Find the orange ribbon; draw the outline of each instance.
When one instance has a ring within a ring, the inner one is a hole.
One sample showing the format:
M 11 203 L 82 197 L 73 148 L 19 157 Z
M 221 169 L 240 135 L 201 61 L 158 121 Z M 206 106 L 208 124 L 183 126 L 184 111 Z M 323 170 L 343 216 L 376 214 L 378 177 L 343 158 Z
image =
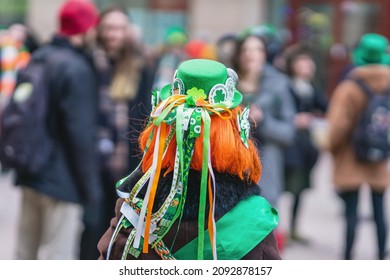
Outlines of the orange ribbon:
M 149 239 L 149 235 L 151 220 L 153 206 L 160 174 L 161 171 L 162 159 L 164 151 L 164 145 L 167 135 L 167 127 L 166 125 L 162 125 L 158 150 L 158 160 L 156 168 L 155 177 L 154 175 L 152 186 L 150 191 L 150 195 L 147 208 L 147 213 L 145 225 L 144 239 L 143 248 L 143 253 L 148 253 Z

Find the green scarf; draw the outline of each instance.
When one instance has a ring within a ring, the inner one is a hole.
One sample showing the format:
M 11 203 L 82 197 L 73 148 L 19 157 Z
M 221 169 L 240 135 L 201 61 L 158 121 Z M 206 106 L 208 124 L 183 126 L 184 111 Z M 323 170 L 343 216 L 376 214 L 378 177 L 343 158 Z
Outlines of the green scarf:
M 219 260 L 237 260 L 241 259 L 264 239 L 278 224 L 279 219 L 277 210 L 270 205 L 267 200 L 260 196 L 254 195 L 242 201 L 216 222 L 217 234 L 217 252 Z M 197 259 L 198 238 L 197 237 L 173 254 L 178 260 L 193 260 Z M 213 258 L 209 236 L 207 230 L 204 235 L 204 260 L 212 260 Z

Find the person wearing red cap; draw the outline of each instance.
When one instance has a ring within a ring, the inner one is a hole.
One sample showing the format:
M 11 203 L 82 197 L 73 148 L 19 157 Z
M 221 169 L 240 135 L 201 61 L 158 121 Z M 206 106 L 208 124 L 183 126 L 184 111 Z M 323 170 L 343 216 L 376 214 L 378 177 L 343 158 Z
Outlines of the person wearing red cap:
M 98 11 L 92 2 L 93 1 L 81 0 L 70 0 L 64 5 L 60 11 L 60 16 L 59 14 L 60 21 L 60 25 L 59 34 L 66 36 L 71 36 L 79 34 L 85 33 L 93 27 L 95 27 L 98 21 Z
M 97 169 L 96 141 L 97 111 L 97 83 L 92 64 L 86 50 L 90 41 L 93 37 L 98 19 L 98 12 L 93 3 L 85 0 L 69 0 L 64 3 L 59 12 L 58 18 L 59 22 L 58 31 L 51 43 L 38 49 L 34 54 L 32 59 L 42 59 L 48 66 L 50 70 L 48 74 L 50 101 L 48 120 L 48 128 L 54 143 L 54 148 L 51 156 L 43 169 L 36 173 L 32 174 L 17 172 L 16 184 L 21 186 L 22 194 L 22 203 L 17 254 L 17 259 L 79 259 L 80 236 L 83 224 L 83 206 L 99 204 L 102 196 L 101 185 Z

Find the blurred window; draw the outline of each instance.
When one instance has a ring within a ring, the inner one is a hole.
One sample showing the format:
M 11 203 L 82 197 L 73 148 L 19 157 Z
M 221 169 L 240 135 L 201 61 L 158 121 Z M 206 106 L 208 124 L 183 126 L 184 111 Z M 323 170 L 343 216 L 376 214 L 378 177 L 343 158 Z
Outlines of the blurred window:
M 377 32 L 379 26 L 380 10 L 380 5 L 377 3 L 361 3 L 353 1 L 344 1 L 341 7 L 344 16 L 343 25 L 342 39 L 342 43 L 349 47 L 353 47 L 357 42 L 361 35 L 366 33 L 373 32 Z
M 142 31 L 143 42 L 151 46 L 159 45 L 163 43 L 166 32 L 167 29 L 172 26 L 182 27 L 186 31 L 187 19 L 187 9 L 188 5 L 186 0 L 150 0 L 146 1 L 132 0 L 96 0 L 96 3 L 101 10 L 108 6 L 115 4 L 119 4 L 127 8 L 132 22 L 140 27 Z

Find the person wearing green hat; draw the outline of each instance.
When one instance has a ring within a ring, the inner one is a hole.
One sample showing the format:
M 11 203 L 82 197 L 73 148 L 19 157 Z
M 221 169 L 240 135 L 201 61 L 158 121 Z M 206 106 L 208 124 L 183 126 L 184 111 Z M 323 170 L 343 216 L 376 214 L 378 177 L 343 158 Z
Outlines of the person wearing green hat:
M 249 109 L 241 106 L 242 94 L 235 88 L 239 78 L 234 71 L 215 61 L 203 59 L 193 59 L 181 63 L 174 75 L 171 83 L 153 92 L 152 103 L 153 108 L 148 125 L 140 135 L 139 141 L 143 156 L 140 166 L 128 176 L 117 183 L 116 188 L 119 197 L 116 208 L 116 216 L 98 244 L 101 259 L 169 259 L 187 260 L 218 259 L 228 260 L 245 259 L 281 259 L 273 232 L 278 223 L 278 212 L 259 193 L 258 181 L 261 175 L 262 168 L 255 145 L 250 136 Z
M 378 34 L 373 33 L 369 33 L 363 35 L 360 39 L 359 43 L 352 53 L 352 61 L 355 66 L 362 66 L 372 64 L 377 64 L 390 65 L 390 56 L 387 52 L 388 44 L 388 39 Z
M 164 40 L 166 44 L 171 45 L 179 45 L 183 46 L 187 41 L 187 36 L 183 28 L 175 26 L 171 26 L 173 27 L 168 28 L 166 32 Z
M 384 259 L 386 255 L 387 228 L 384 209 L 384 197 L 386 188 L 390 185 L 390 174 L 387 156 L 380 158 L 374 162 L 367 160 L 361 160 L 354 144 L 358 130 L 361 126 L 361 122 L 372 109 L 372 100 L 380 98 L 381 103 L 377 110 L 373 111 L 369 123 L 374 130 L 367 130 L 362 134 L 370 136 L 372 140 L 376 130 L 388 127 L 390 112 L 389 108 L 390 96 L 390 69 L 388 65 L 389 56 L 387 52 L 388 46 L 388 40 L 381 35 L 370 33 L 362 36 L 357 47 L 352 54 L 352 60 L 355 66 L 347 76 L 345 80 L 340 83 L 332 94 L 327 114 L 328 128 L 328 140 L 327 149 L 331 152 L 333 160 L 333 182 L 340 197 L 344 203 L 345 211 L 345 233 L 343 259 L 352 259 L 358 218 L 358 210 L 359 191 L 364 183 L 370 187 L 371 193 L 373 214 L 377 231 L 377 259 Z
M 185 32 L 181 27 L 176 26 L 172 26 L 167 29 L 164 39 L 164 44 L 158 56 L 156 64 L 155 75 L 153 79 L 153 88 L 160 88 L 165 85 L 169 82 L 176 69 L 180 63 L 188 58 L 188 57 L 185 51 L 185 46 L 188 40 L 187 36 Z
M 390 56 L 387 49 L 388 47 L 388 39 L 380 34 L 372 33 L 362 34 L 355 48 L 351 51 L 350 56 L 350 65 L 347 65 L 343 70 L 341 76 L 341 80 L 345 79 L 352 70 L 356 67 L 375 64 L 388 65 L 390 66 Z

